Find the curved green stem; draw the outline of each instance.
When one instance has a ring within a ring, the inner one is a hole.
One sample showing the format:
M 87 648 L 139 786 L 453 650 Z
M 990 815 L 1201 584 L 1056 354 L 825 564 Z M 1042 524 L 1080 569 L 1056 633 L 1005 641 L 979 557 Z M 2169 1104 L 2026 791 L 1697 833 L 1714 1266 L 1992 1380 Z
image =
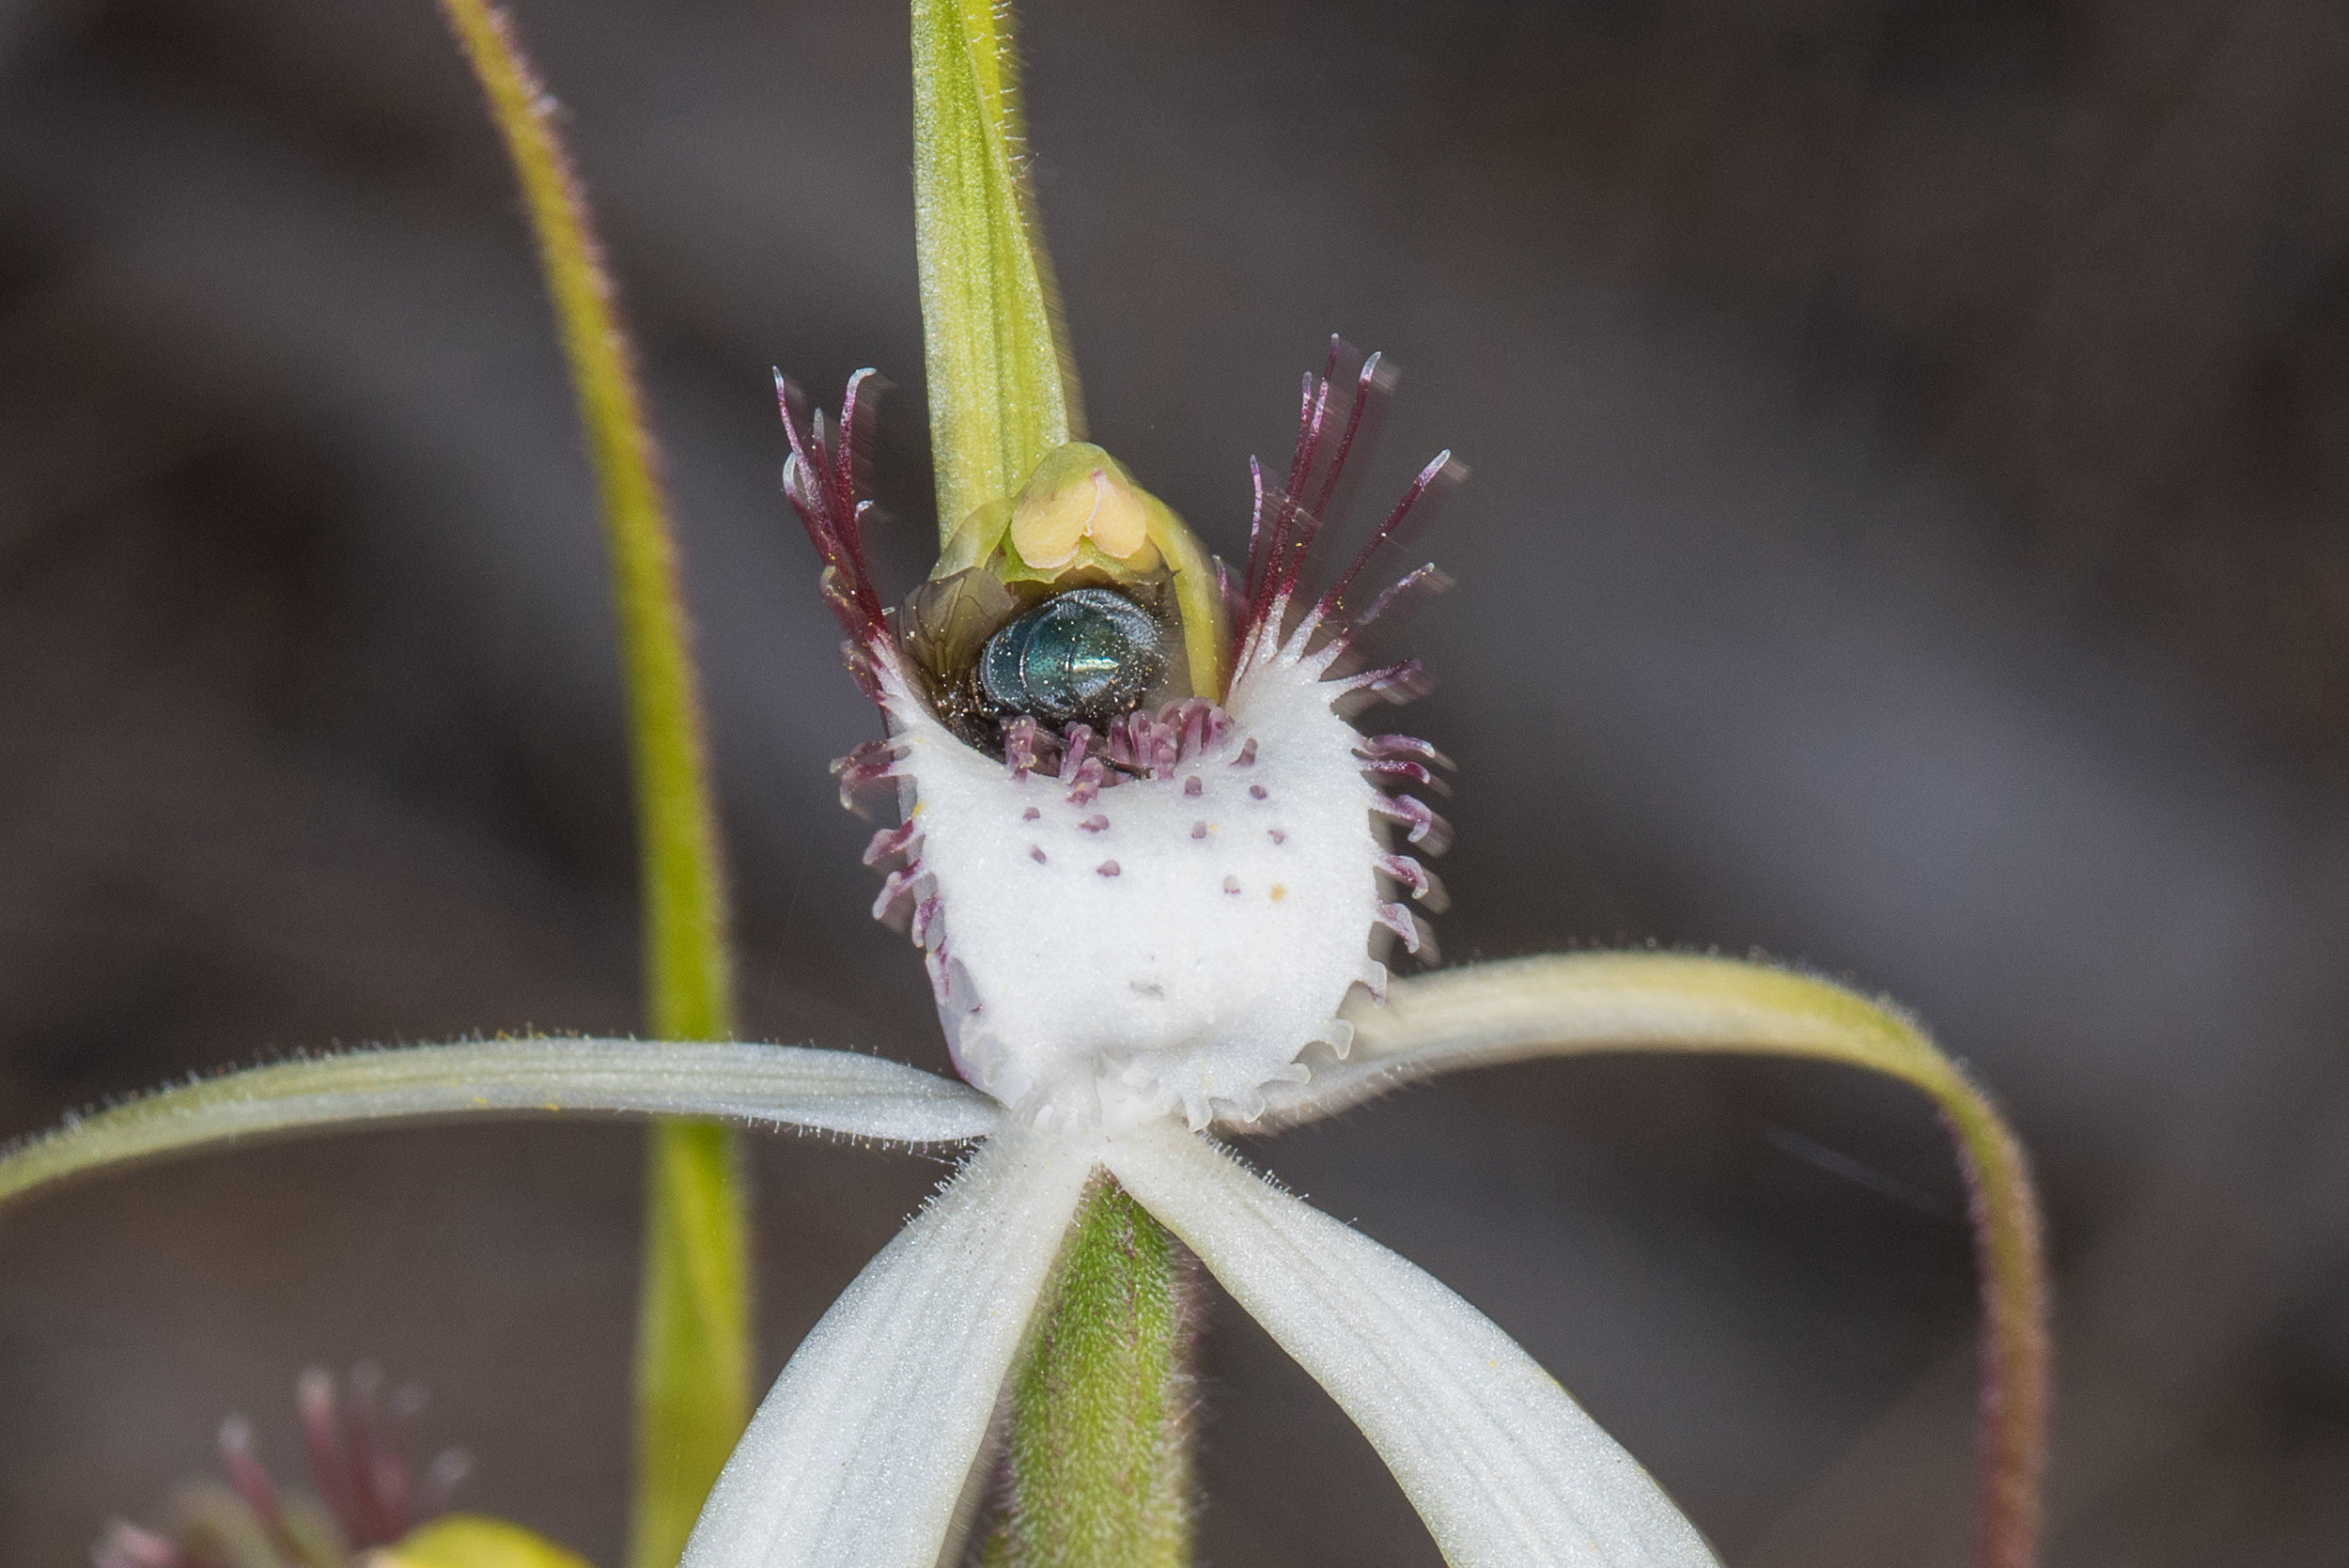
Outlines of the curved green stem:
M 716 1040 L 733 1032 L 726 901 L 690 634 L 656 455 L 608 277 L 582 192 L 552 123 L 553 105 L 503 14 L 486 0 L 440 0 L 483 87 L 521 185 L 569 365 L 601 501 L 612 567 L 634 762 L 649 1023 L 655 1035 Z M 636 1483 L 629 1561 L 636 1568 L 671 1568 L 708 1491 L 748 1418 L 750 1389 L 747 1199 L 735 1136 L 725 1127 L 661 1124 L 650 1132 L 646 1184 L 646 1238 L 637 1343 Z
M 1902 1011 L 1824 980 L 1758 964 L 1663 954 L 1594 954 L 1506 960 L 1394 982 L 1385 1005 L 1349 1011 L 1358 1032 L 1347 1062 L 1316 1070 L 1314 1091 L 1290 1115 L 1324 1113 L 1395 1081 L 1460 1067 L 1598 1051 L 1724 1052 L 1807 1058 L 1863 1068 L 1906 1081 L 1931 1098 L 1952 1134 L 1968 1187 L 1982 1284 L 1983 1380 L 1976 1559 L 1982 1568 L 2028 1568 L 2035 1557 L 2049 1398 L 2047 1283 L 2039 1206 L 2021 1146 L 1986 1094 Z

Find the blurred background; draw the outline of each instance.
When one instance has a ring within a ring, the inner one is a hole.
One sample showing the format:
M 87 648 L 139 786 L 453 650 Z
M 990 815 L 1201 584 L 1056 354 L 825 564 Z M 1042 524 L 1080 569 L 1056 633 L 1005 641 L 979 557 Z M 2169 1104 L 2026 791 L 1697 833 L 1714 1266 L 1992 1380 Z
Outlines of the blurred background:
M 1459 582 L 1414 628 L 1442 689 L 1403 719 L 1460 760 L 1451 957 L 1653 941 L 1795 959 L 1906 1001 L 2004 1097 L 2044 1175 L 2061 1294 L 2051 1564 L 2338 1564 L 2349 1545 L 2349 13 L 2329 0 L 1201 0 L 1027 3 L 1037 176 L 1095 432 L 1227 555 L 1243 547 L 1249 453 L 1285 454 L 1298 377 L 1334 329 L 1407 367 L 1367 497 L 1452 444 L 1476 475 L 1426 543 Z M 600 544 L 567 392 L 501 155 L 427 0 L 8 0 L 0 7 L 0 1133 L 193 1069 L 342 1043 L 635 1026 L 630 843 Z M 1902 1091 L 1822 1067 L 1614 1058 L 1448 1079 L 1255 1149 L 1276 1173 L 1467 1294 L 1554 1369 L 1744 1568 L 1961 1562 L 1970 1479 L 1972 1281 L 1959 1188 L 1937 1124 Z M 903 5 L 520 0 L 519 18 L 565 105 L 639 336 L 683 525 L 739 890 L 747 1032 L 944 1063 L 914 951 L 862 916 L 872 891 L 824 764 L 878 730 L 838 662 L 806 546 L 779 497 L 770 365 L 819 392 L 870 363 L 901 383 L 880 424 L 887 562 L 910 584 L 933 525 L 915 290 Z M 0 1557 L 70 1565 L 108 1514 L 148 1516 L 239 1409 L 289 1471 L 295 1372 L 370 1357 L 435 1392 L 423 1430 L 476 1456 L 463 1497 L 617 1560 L 638 1178 L 636 1131 L 586 1122 L 385 1133 L 206 1158 L 72 1189 L 0 1222 Z M 1216 1302 L 1202 1356 L 1207 1562 L 1432 1566 L 1435 1551 L 1352 1427 L 1240 1312 Z M 759 1141 L 763 1357 L 770 1370 L 949 1166 L 801 1139 Z

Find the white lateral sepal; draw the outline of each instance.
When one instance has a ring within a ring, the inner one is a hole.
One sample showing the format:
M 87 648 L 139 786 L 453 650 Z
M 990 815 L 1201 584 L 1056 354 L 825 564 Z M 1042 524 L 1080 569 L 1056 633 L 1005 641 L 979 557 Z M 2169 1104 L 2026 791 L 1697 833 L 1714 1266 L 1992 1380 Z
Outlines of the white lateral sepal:
M 757 1125 L 790 1126 L 891 1142 L 954 1144 L 987 1135 L 1003 1119 L 1000 1106 L 965 1085 L 884 1059 L 840 1051 L 747 1044 L 525 1037 L 335 1054 L 292 1060 L 175 1085 L 70 1121 L 60 1129 L 0 1152 L 0 1202 L 9 1201 L 82 1172 L 194 1151 L 239 1140 L 358 1125 L 472 1115 L 610 1112 L 714 1117 Z
M 1453 1568 L 1719 1568 L 1711 1549 L 1654 1481 L 1507 1335 L 1459 1296 L 1405 1259 L 1255 1176 L 1220 1149 L 1174 1126 L 1141 1129 L 1105 1147 L 1102 1159 L 1128 1191 L 1198 1254 L 1221 1283 L 1324 1387 L 1361 1429 L 1395 1476 Z
M 681 1568 L 934 1568 L 1000 1391 L 1093 1166 L 1089 1155 L 1058 1139 L 1009 1127 L 987 1142 L 949 1187 L 863 1270 L 806 1338 L 760 1407 L 714 1488 L 686 1550 Z

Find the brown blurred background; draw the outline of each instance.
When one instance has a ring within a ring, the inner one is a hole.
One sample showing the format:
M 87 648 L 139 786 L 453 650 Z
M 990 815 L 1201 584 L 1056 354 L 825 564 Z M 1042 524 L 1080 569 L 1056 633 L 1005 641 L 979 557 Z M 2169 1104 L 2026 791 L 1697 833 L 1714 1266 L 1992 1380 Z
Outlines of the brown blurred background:
M 1476 474 L 1428 544 L 1460 582 L 1416 628 L 1443 689 L 1407 718 L 1461 761 L 1452 956 L 1638 941 L 1763 949 L 1893 992 L 2004 1095 L 2039 1157 L 2061 1279 L 2051 1564 L 2334 1565 L 2349 1541 L 2349 14 L 2332 0 L 1546 0 L 1470 5 L 1030 2 L 1026 10 L 1038 173 L 1096 432 L 1228 554 L 1241 547 L 1249 452 L 1284 452 L 1296 378 L 1334 328 L 1408 367 L 1375 481 L 1454 444 Z M 636 1017 L 625 784 L 599 541 L 565 388 L 500 156 L 427 0 L 7 0 L 0 51 L 0 1132 L 184 1071 L 297 1048 L 530 1027 L 626 1031 Z M 1648 1463 L 1741 1568 L 1956 1563 L 1966 1540 L 1972 1284 L 1957 1187 L 1937 1126 L 1900 1092 L 1820 1068 L 1622 1059 L 1513 1069 L 1423 1089 L 1259 1149 L 1273 1170 L 1485 1306 Z M 867 362 L 897 380 L 879 453 L 894 569 L 910 579 L 931 523 L 913 268 L 903 6 L 767 0 L 522 0 L 519 15 L 566 104 L 640 336 L 685 530 L 741 907 L 748 1032 L 941 1062 L 913 951 L 861 916 L 871 891 L 823 766 L 876 729 L 837 662 L 805 546 L 779 499 L 770 364 L 823 392 Z M 295 1371 L 370 1356 L 436 1392 L 426 1428 L 477 1455 L 464 1498 L 617 1558 L 637 1135 L 585 1123 L 391 1133 L 210 1158 L 74 1189 L 0 1220 L 0 1558 L 70 1565 L 106 1514 L 144 1514 L 242 1408 L 287 1467 Z M 1228 1303 L 1206 1341 L 1206 1558 L 1220 1568 L 1436 1562 L 1367 1446 Z M 770 1368 L 946 1167 L 804 1140 L 760 1144 L 764 1356 Z

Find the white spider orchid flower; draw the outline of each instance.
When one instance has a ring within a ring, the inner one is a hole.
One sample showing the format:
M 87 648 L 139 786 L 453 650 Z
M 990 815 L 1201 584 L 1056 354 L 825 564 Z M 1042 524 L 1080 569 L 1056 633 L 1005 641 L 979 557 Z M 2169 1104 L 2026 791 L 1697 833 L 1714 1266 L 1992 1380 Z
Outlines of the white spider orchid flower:
M 385 1120 L 603 1110 L 796 1126 L 894 1143 L 980 1145 L 957 1177 L 858 1278 L 796 1352 L 709 1495 L 683 1568 L 933 1568 L 950 1549 L 995 1411 L 1027 1392 L 1005 1387 L 1062 1258 L 1081 1275 L 1096 1232 L 1070 1242 L 1089 1185 L 1110 1177 L 1184 1243 L 1361 1426 L 1455 1568 L 1698 1568 L 1716 1560 L 1655 1483 L 1508 1336 L 1423 1271 L 1251 1173 L 1211 1140 L 1218 1131 L 1310 1120 L 1428 1072 L 1603 1048 L 1738 1051 L 1840 1063 L 1900 1079 L 1934 1100 L 1954 1135 L 1972 1199 L 1984 1307 L 1979 1562 L 2018 1568 L 2033 1561 L 2047 1405 L 2046 1263 L 2024 1151 L 1983 1092 L 1898 1009 L 1786 970 L 1672 954 L 1574 955 L 1475 966 L 1387 985 L 1377 953 L 1390 939 L 1432 958 L 1414 903 L 1440 900 L 1434 879 L 1388 835 L 1433 855 L 1446 829 L 1414 795 L 1443 761 L 1419 740 L 1358 733 L 1354 707 L 1415 687 L 1415 665 L 1361 670 L 1357 636 L 1406 589 L 1439 580 L 1424 567 L 1355 612 L 1347 593 L 1451 465 L 1439 457 L 1325 593 L 1303 591 L 1306 562 L 1380 376 L 1374 357 L 1332 407 L 1337 367 L 1307 378 L 1300 440 L 1284 485 L 1258 483 L 1247 575 L 1237 585 L 1102 451 L 1075 442 L 1044 257 L 1026 228 L 1007 10 L 986 0 L 915 0 L 916 184 L 936 448 L 954 520 L 938 569 L 893 620 L 875 593 L 858 538 L 856 378 L 833 439 L 786 403 L 788 491 L 823 559 L 825 592 L 849 630 L 849 667 L 884 712 L 889 737 L 846 759 L 842 793 L 894 784 L 903 814 L 867 855 L 888 874 L 877 909 L 921 943 L 962 1083 L 851 1052 L 734 1044 L 525 1038 L 345 1053 L 200 1079 L 84 1116 L 0 1153 L 0 1203 L 102 1168 L 226 1141 Z M 699 732 L 650 450 L 593 241 L 538 85 L 492 6 L 444 0 L 512 149 L 540 240 L 606 492 L 637 718 L 655 1013 L 680 1032 L 727 1032 L 715 846 L 698 770 Z M 735 1411 L 727 1353 L 663 1327 L 652 1340 L 636 1560 L 663 1562 Z M 657 1255 L 656 1288 L 721 1318 L 735 1307 L 732 1194 L 660 1175 L 651 1209 L 706 1243 Z M 393 1561 L 552 1564 L 562 1555 L 507 1525 L 456 1519 L 402 1539 Z M 1014 499 L 972 504 L 1051 442 Z M 118 1530 L 109 1545 L 159 1562 L 169 1543 Z M 671 1374 L 693 1387 L 690 1412 L 663 1408 Z
M 1708 1546 L 1648 1475 L 1506 1333 L 1422 1269 L 1252 1173 L 1211 1139 L 1218 1128 L 1310 1117 L 1361 1097 L 1361 1071 L 1338 1072 L 1355 1032 L 1339 1015 L 1350 993 L 1384 991 L 1374 947 L 1391 935 L 1418 952 L 1425 933 L 1388 886 L 1433 896 L 1427 873 L 1386 846 L 1385 824 L 1399 821 L 1415 846 L 1441 847 L 1441 820 L 1386 786 L 1431 783 L 1432 750 L 1411 739 L 1364 737 L 1344 715 L 1366 696 L 1409 684 L 1409 666 L 1341 674 L 1357 630 L 1392 600 L 1347 617 L 1344 592 L 1451 462 L 1439 457 L 1334 587 L 1308 602 L 1299 597 L 1304 559 L 1379 372 L 1375 356 L 1333 411 L 1330 375 L 1309 377 L 1299 449 L 1284 489 L 1261 482 L 1232 671 L 1220 703 L 1197 696 L 1119 714 L 1099 738 L 1086 722 L 981 722 L 1001 751 L 982 751 L 882 610 L 862 560 L 852 460 L 860 375 L 832 439 L 785 403 L 794 448 L 786 486 L 826 563 L 826 592 L 850 632 L 849 664 L 885 712 L 891 737 L 843 763 L 843 791 L 894 782 L 905 824 L 877 834 L 868 861 L 894 862 L 876 914 L 904 916 L 924 950 L 957 1068 L 985 1097 L 935 1084 L 927 1104 L 952 1113 L 917 1130 L 895 1101 L 826 1125 L 879 1138 L 984 1136 L 966 1167 L 851 1285 L 795 1353 L 719 1481 L 689 1546 L 684 1568 L 931 1568 L 945 1544 L 1004 1385 L 1087 1183 L 1104 1170 L 1176 1235 L 1352 1417 L 1388 1465 L 1455 1568 L 1713 1563 Z M 1086 539 L 1128 561 L 1151 547 L 1113 508 L 1148 503 L 1105 467 L 1080 476 L 1075 524 L 1026 528 L 1066 564 Z M 1159 507 L 1150 532 L 1174 573 L 1200 568 Z M 1046 649 L 1043 676 L 1068 676 L 1072 662 Z
M 923 947 L 962 1083 L 849 1051 L 739 1044 L 530 1038 L 352 1052 L 205 1078 L 98 1111 L 0 1154 L 0 1204 L 79 1173 L 215 1143 L 374 1121 L 608 1110 L 799 1126 L 892 1143 L 979 1145 L 961 1171 L 851 1284 L 794 1354 L 709 1494 L 682 1568 L 933 1568 L 950 1547 L 995 1414 L 1089 1186 L 1106 1173 L 1178 1238 L 1361 1427 L 1455 1568 L 1703 1568 L 1717 1560 L 1657 1483 L 1505 1333 L 1432 1276 L 1245 1169 L 1213 1135 L 1324 1116 L 1410 1076 L 1608 1044 L 1754 1049 L 1872 1064 L 1916 1080 L 1968 1114 L 1962 1078 L 1884 1015 L 1837 988 L 1782 972 L 1707 980 L 1718 961 L 1596 955 L 1529 960 L 1387 984 L 1374 951 L 1392 939 L 1424 954 L 1424 926 L 1391 892 L 1436 900 L 1435 881 L 1385 834 L 1432 854 L 1447 830 L 1407 788 L 1436 784 L 1423 742 L 1357 732 L 1349 709 L 1416 687 L 1415 665 L 1357 670 L 1359 631 L 1435 570 L 1423 567 L 1353 613 L 1346 593 L 1453 465 L 1439 456 L 1328 591 L 1303 598 L 1305 562 L 1380 373 L 1374 357 L 1332 409 L 1332 370 L 1308 379 L 1299 448 L 1283 486 L 1260 477 L 1246 581 L 1230 585 L 1173 517 L 1096 448 L 1062 448 L 1021 493 L 955 534 L 937 577 L 893 620 L 874 594 L 856 536 L 856 380 L 835 436 L 786 410 L 795 450 L 786 485 L 825 562 L 825 591 L 850 631 L 849 666 L 882 707 L 891 736 L 843 763 L 843 793 L 894 782 L 905 822 L 877 834 L 869 860 L 893 862 L 876 913 L 903 918 Z

